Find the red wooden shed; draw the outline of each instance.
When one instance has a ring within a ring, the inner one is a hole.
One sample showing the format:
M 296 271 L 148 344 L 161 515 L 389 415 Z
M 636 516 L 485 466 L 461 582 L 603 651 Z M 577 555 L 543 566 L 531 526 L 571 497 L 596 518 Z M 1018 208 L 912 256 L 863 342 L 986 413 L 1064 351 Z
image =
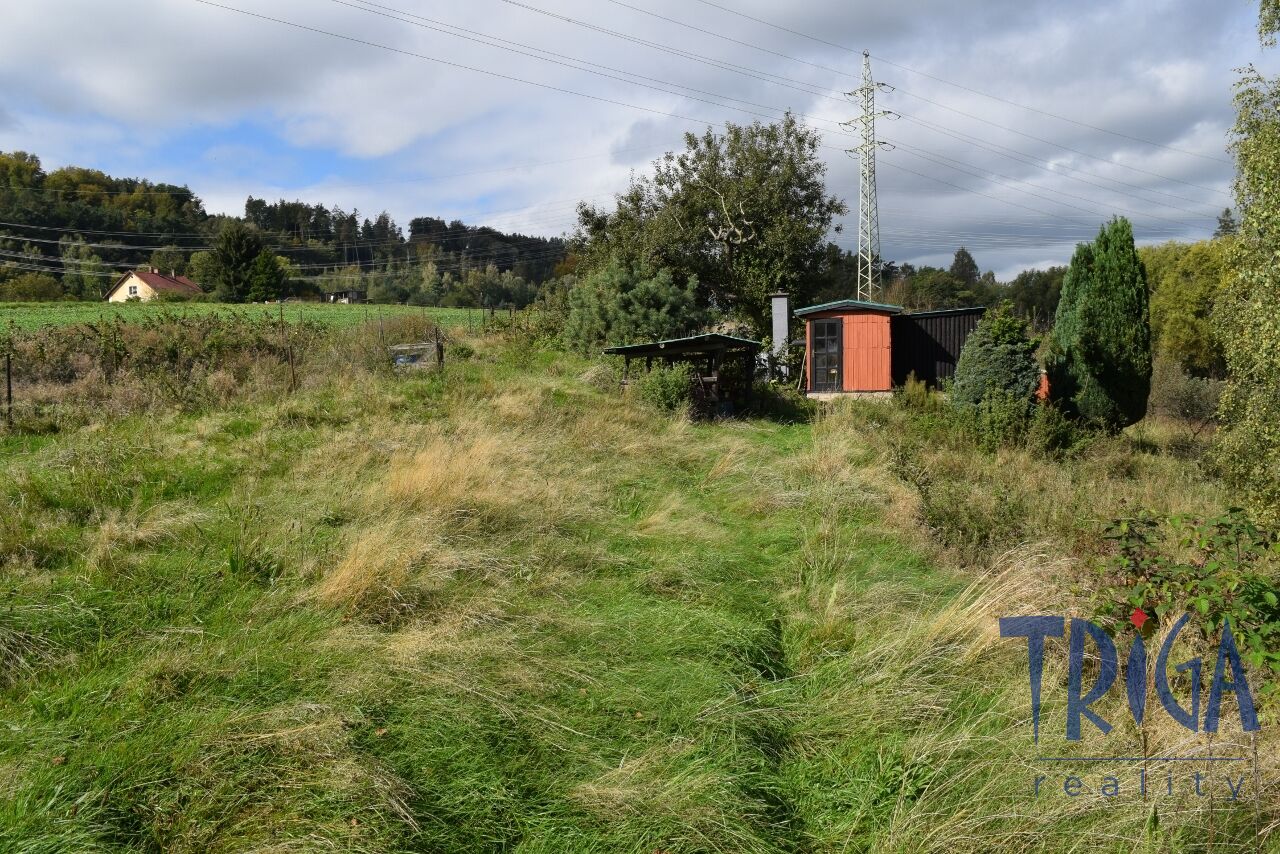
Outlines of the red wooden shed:
M 903 311 L 899 306 L 845 299 L 799 309 L 794 313 L 805 321 L 806 339 L 805 378 L 808 390 L 814 393 L 887 392 L 893 389 L 891 337 L 891 318 Z

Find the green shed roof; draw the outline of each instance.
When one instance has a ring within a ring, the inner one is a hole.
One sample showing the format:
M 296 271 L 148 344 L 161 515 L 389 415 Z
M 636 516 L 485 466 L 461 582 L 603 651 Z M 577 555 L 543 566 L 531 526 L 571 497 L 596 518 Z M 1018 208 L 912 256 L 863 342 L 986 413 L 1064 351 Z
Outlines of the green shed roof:
M 806 307 L 795 310 L 794 315 L 801 316 L 822 311 L 845 310 L 863 310 L 878 311 L 896 315 L 904 310 L 901 306 L 849 299 L 844 299 Z

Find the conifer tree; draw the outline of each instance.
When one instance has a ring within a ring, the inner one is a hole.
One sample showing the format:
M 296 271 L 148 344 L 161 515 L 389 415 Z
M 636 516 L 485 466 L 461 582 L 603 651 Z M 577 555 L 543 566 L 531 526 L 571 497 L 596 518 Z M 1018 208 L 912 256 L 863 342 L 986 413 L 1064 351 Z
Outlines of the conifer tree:
M 1040 370 L 1035 358 L 1036 343 L 1027 335 L 1026 322 L 1014 315 L 1011 304 L 1006 302 L 989 311 L 966 341 L 959 359 L 950 395 L 952 402 L 960 406 L 976 406 L 993 394 L 1005 395 L 1030 405 L 1040 376 Z
M 1078 245 L 1065 278 L 1046 360 L 1052 395 L 1066 413 L 1107 431 L 1118 431 L 1145 416 L 1152 369 L 1146 271 L 1136 252 L 1130 222 L 1117 217 L 1103 227 L 1094 243 Z

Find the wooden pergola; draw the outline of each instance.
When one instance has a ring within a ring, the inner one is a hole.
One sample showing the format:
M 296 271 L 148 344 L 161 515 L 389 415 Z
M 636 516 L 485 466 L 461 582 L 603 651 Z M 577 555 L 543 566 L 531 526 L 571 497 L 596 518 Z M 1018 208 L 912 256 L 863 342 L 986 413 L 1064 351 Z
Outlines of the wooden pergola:
M 604 353 L 624 357 L 623 384 L 628 384 L 633 360 L 643 360 L 646 371 L 651 370 L 655 363 L 671 366 L 678 362 L 692 365 L 695 371 L 698 397 L 714 411 L 720 411 L 722 404 L 747 406 L 751 403 L 752 386 L 761 342 L 719 333 L 708 333 L 682 338 L 605 348 Z M 725 376 L 725 366 L 741 367 L 736 377 Z

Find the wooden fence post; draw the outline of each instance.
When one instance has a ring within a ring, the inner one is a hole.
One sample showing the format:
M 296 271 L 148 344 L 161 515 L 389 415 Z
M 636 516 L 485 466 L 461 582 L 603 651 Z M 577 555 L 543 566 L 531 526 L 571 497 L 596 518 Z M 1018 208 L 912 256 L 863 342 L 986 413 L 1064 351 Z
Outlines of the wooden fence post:
M 13 423 L 12 414 L 13 398 L 11 361 L 12 357 L 10 352 L 6 352 L 5 357 L 6 397 L 6 422 L 8 427 L 11 428 Z
M 288 391 L 291 395 L 296 387 L 296 372 L 291 341 L 286 332 L 286 327 L 284 315 L 284 306 L 282 301 L 279 305 L 280 316 L 279 323 L 282 346 L 285 352 L 290 373 Z

